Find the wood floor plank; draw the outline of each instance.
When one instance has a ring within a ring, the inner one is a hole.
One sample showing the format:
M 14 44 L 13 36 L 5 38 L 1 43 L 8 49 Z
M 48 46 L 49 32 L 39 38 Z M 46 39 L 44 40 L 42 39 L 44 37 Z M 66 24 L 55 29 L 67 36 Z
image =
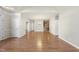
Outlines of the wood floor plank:
M 27 33 L 26 34 L 26 35 L 20 38 L 11 38 L 1 41 L 0 42 L 0 51 L 9 52 L 75 52 L 79 51 L 79 50 L 69 44 L 58 38 L 51 34 L 52 33 L 46 32 L 29 32 Z

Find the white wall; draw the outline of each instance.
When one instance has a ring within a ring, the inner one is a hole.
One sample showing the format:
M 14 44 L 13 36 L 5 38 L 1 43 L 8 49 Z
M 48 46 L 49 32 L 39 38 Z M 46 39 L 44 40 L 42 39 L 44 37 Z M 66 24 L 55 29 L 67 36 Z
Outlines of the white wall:
M 24 35 L 25 33 L 24 29 L 23 31 L 24 25 L 23 26 L 24 22 L 22 21 L 20 20 L 22 20 L 21 17 L 21 13 L 15 13 L 7 12 L 6 10 L 0 9 L 0 40 L 1 40 L 11 37 L 20 37 Z
M 61 39 L 62 37 L 65 41 L 69 42 L 76 47 L 79 48 L 79 7 L 72 7 L 74 8 L 69 7 L 72 9 L 67 9 L 69 10 L 62 12 L 64 13 L 60 13 L 59 27 L 59 33 Z
M 58 35 L 58 28 L 57 21 L 55 19 L 55 15 L 54 15 L 50 18 L 49 25 L 49 30 L 51 34 Z
M 24 35 L 25 33 L 23 29 L 24 25 L 23 26 L 23 21 L 21 17 L 21 13 L 16 13 L 12 14 L 11 25 L 12 29 L 11 33 L 13 38 L 14 37 L 20 37 Z
M 10 37 L 11 35 L 11 25 L 10 27 L 11 23 L 10 21 L 11 19 L 10 14 L 6 11 L 0 8 L 0 40 L 2 40 Z

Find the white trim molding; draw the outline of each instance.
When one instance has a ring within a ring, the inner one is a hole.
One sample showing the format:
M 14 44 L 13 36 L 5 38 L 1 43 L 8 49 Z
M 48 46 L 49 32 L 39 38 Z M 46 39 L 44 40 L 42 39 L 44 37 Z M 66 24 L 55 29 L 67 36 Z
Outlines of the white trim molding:
M 79 49 L 79 47 L 76 45 L 64 39 L 63 37 L 59 36 L 60 39 L 63 40 L 74 47 L 78 49 Z

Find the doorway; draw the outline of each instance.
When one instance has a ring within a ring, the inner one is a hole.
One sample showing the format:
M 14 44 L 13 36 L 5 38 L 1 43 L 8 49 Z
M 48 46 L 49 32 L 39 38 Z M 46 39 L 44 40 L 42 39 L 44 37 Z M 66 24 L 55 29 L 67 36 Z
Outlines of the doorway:
M 26 22 L 26 32 L 49 32 L 49 20 L 42 20 L 44 21 L 40 20 L 28 20 L 30 21 Z
M 34 32 L 34 20 L 30 20 L 26 22 L 26 32 Z
M 49 20 L 44 20 L 43 22 L 44 32 L 49 32 Z

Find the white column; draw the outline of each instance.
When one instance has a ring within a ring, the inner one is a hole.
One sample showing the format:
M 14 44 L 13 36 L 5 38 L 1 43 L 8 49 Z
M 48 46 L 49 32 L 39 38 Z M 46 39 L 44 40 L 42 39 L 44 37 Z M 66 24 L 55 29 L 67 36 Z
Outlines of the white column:
M 59 35 L 59 15 L 58 13 L 55 17 L 55 32 L 58 37 Z

